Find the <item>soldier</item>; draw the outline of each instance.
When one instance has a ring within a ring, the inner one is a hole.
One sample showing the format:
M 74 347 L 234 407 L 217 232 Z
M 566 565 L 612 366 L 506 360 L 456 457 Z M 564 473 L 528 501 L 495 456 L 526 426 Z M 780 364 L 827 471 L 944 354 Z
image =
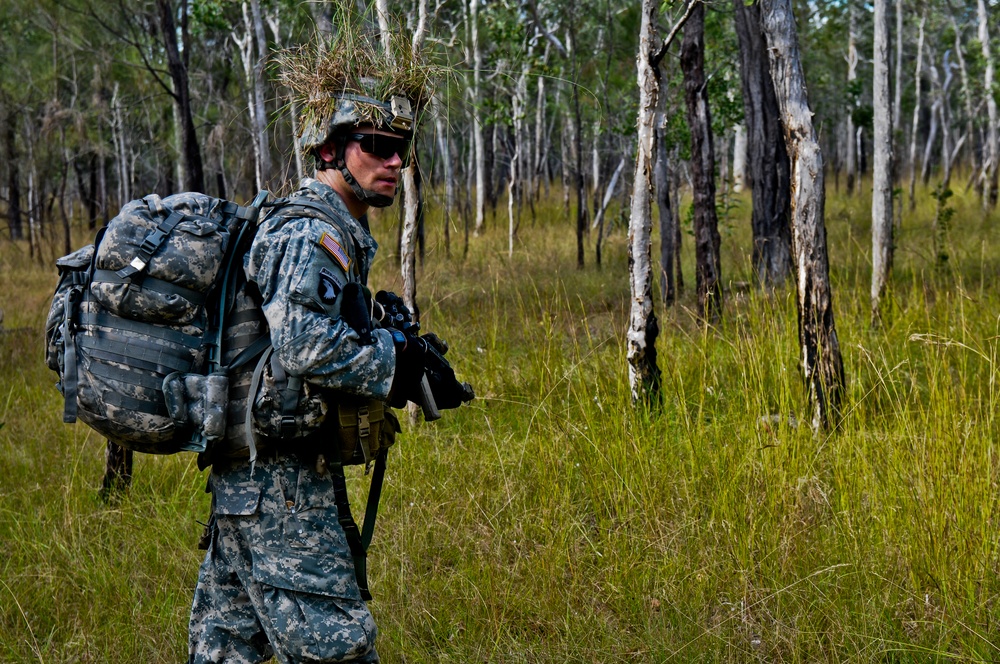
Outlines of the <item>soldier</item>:
M 318 164 L 314 178 L 306 178 L 286 206 L 276 208 L 262 222 L 245 261 L 249 290 L 256 286 L 274 351 L 270 361 L 259 364 L 249 393 L 256 399 L 253 416 L 255 430 L 249 455 L 213 453 L 210 486 L 214 502 L 207 549 L 195 593 L 189 627 L 189 662 L 262 662 L 274 656 L 281 662 L 377 662 L 375 622 L 364 600 L 368 591 L 356 579 L 355 560 L 343 520 L 347 500 L 339 505 L 334 484 L 343 482 L 342 470 L 329 443 L 340 402 L 362 402 L 363 420 L 392 395 L 393 404 L 404 400 L 419 360 L 413 359 L 413 345 L 389 330 L 352 322 L 346 311 L 372 307 L 366 283 L 377 245 L 368 228 L 367 210 L 392 204 L 412 136 L 413 119 L 409 100 L 397 95 L 385 101 L 361 94 L 343 93 L 334 96 L 329 115 L 306 124 L 300 140 Z M 282 402 L 281 372 L 303 380 L 293 416 Z M 396 423 L 385 408 L 379 437 L 393 439 Z M 256 412 L 265 404 L 269 379 L 276 416 Z M 274 436 L 259 436 L 261 421 L 276 421 Z M 313 421 L 325 421 L 316 432 L 297 431 Z M 302 414 L 311 402 L 317 410 L 314 417 Z M 368 433 L 367 421 L 354 432 Z

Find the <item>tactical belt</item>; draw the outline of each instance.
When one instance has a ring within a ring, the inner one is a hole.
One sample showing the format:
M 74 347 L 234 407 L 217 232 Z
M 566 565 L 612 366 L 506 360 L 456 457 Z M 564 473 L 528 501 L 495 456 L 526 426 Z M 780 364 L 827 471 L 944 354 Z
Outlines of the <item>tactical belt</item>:
M 357 583 L 362 599 L 369 602 L 372 598 L 368 587 L 366 561 L 367 551 L 372 540 L 378 507 L 386 466 L 387 449 L 381 449 L 376 458 L 361 532 L 351 514 L 343 466 L 338 450 L 329 466 L 334 489 L 335 500 L 338 510 L 338 521 L 343 529 L 353 558 Z

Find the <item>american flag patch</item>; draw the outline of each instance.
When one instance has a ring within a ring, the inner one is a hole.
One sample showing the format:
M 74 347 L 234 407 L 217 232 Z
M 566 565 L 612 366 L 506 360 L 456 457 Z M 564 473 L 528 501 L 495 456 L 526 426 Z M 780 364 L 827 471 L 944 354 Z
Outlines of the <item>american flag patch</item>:
M 345 272 L 349 271 L 351 260 L 343 248 L 331 235 L 324 233 L 319 242 L 320 246 L 327 250 L 340 265 Z

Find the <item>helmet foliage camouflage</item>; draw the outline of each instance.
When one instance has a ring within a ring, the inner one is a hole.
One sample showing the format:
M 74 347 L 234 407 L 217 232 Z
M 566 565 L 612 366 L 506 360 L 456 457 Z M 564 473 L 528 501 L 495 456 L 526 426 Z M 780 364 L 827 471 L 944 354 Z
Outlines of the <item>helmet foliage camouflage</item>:
M 303 150 L 312 153 L 339 133 L 345 133 L 353 127 L 369 124 L 411 137 L 414 129 L 414 120 L 429 94 L 429 83 L 435 68 L 424 60 L 415 50 L 401 25 L 381 35 L 369 28 L 373 23 L 370 17 L 359 17 L 343 2 L 334 18 L 334 33 L 327 42 L 309 44 L 281 52 L 276 59 L 280 81 L 291 90 L 301 109 L 298 139 Z

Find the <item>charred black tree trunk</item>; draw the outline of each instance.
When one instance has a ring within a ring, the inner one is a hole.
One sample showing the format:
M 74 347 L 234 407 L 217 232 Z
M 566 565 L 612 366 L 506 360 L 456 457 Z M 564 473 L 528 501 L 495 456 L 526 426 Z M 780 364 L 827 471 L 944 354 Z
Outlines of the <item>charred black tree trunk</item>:
M 676 238 L 678 234 L 675 225 L 675 217 L 671 208 L 670 185 L 670 168 L 667 147 L 665 108 L 666 91 L 662 89 L 663 85 L 662 72 L 659 77 L 661 88 L 657 97 L 657 107 L 655 131 L 657 148 L 654 169 L 654 188 L 659 215 L 660 235 L 660 271 L 661 299 L 665 306 L 673 305 L 677 297 L 677 286 L 675 276 L 675 262 L 679 264 L 679 253 Z
M 846 378 L 834 320 L 824 219 L 825 196 L 823 158 L 809 107 L 794 18 L 790 0 L 761 0 L 761 20 L 768 46 L 771 73 L 782 117 L 785 139 L 791 167 L 791 195 L 792 243 L 796 274 L 801 366 L 814 410 L 813 428 L 830 428 L 838 424 L 846 389 Z
M 187 191 L 205 192 L 202 159 L 193 119 L 187 63 L 182 57 L 178 44 L 178 31 L 174 19 L 174 8 L 171 0 L 157 0 L 160 17 L 160 27 L 170 75 L 173 85 L 172 93 L 180 114 L 181 122 L 183 157 L 185 165 L 186 182 L 182 184 Z M 181 15 L 186 16 L 186 0 L 182 0 L 185 8 Z M 186 26 L 182 25 L 182 34 L 187 34 Z M 185 47 L 185 56 L 190 51 Z
M 5 124 L 4 139 L 8 173 L 8 202 L 7 211 L 10 236 L 12 240 L 22 240 L 24 235 L 22 221 L 19 158 L 17 151 L 15 122 L 17 116 L 8 106 L 5 116 Z
M 108 440 L 106 447 L 106 471 L 102 482 L 101 497 L 106 502 L 114 502 L 124 494 L 131 484 L 133 467 L 133 451 L 124 448 Z
M 704 69 L 704 5 L 698 1 L 685 25 L 680 60 L 684 82 L 688 121 L 691 134 L 691 171 L 693 184 L 694 234 L 696 257 L 696 285 L 699 313 L 706 321 L 715 322 L 720 318 L 722 301 L 720 254 L 720 238 L 715 203 L 714 148 Z
M 789 218 L 790 188 L 789 162 L 782 132 L 780 113 L 770 72 L 766 45 L 760 22 L 760 6 L 756 3 L 748 6 L 744 0 L 734 0 L 736 30 L 739 41 L 742 86 L 747 137 L 748 167 L 752 196 L 753 263 L 759 284 L 763 286 L 780 286 L 791 272 L 791 239 Z

